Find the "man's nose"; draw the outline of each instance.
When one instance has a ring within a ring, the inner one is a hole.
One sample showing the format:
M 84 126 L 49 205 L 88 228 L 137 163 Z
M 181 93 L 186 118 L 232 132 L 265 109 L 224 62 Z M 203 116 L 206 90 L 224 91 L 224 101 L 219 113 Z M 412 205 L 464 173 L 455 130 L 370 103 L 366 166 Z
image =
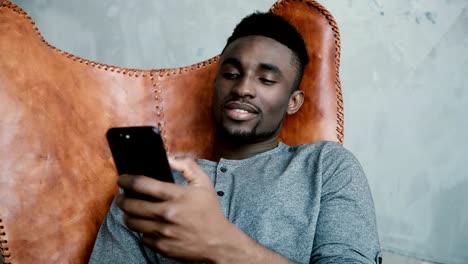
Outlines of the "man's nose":
M 254 81 L 253 81 L 248 78 L 242 78 L 235 86 L 233 90 L 234 90 L 235 93 L 241 97 L 252 97 L 252 98 L 256 96 L 255 85 Z

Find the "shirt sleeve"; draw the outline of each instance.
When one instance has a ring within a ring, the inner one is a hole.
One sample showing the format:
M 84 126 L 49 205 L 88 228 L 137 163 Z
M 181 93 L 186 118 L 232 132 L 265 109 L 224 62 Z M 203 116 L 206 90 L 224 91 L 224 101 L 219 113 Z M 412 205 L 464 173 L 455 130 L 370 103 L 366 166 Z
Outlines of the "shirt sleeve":
M 158 263 L 154 252 L 144 247 L 140 241 L 141 237 L 138 233 L 134 232 L 127 228 L 123 222 L 123 213 L 117 206 L 114 199 L 110 209 L 103 222 L 100 229 L 91 255 L 89 263 L 97 263 L 101 264 L 112 263 L 116 264 L 121 263 Z
M 358 161 L 349 151 L 338 145 L 332 144 L 325 148 L 321 156 L 322 186 L 321 202 L 312 251 L 311 262 L 316 264 L 333 263 L 353 263 L 378 264 L 382 263 L 373 200 L 365 175 Z

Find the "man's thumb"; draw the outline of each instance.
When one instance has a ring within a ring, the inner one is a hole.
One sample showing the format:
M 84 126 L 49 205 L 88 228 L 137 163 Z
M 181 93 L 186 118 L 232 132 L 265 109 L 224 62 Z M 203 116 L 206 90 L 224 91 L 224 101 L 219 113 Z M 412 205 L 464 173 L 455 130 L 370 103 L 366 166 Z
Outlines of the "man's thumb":
M 171 169 L 180 173 L 185 179 L 189 185 L 194 186 L 212 186 L 209 176 L 205 173 L 202 169 L 192 158 L 186 157 L 174 157 L 170 156 L 168 158 Z

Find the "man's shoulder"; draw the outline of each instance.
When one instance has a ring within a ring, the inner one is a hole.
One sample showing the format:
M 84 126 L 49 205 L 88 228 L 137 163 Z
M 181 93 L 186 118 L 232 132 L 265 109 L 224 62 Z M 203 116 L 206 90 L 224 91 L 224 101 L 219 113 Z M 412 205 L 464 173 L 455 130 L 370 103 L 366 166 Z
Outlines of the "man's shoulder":
M 304 144 L 293 146 L 291 147 L 297 155 L 305 155 L 309 154 L 324 155 L 343 155 L 341 156 L 354 155 L 350 151 L 337 142 L 331 141 L 321 141 L 313 143 Z
M 336 142 L 330 141 L 322 141 L 308 144 L 304 144 L 291 147 L 294 151 L 295 158 L 300 158 L 304 159 L 313 160 L 320 163 L 325 166 L 332 166 L 332 167 L 345 165 L 352 166 L 360 166 L 359 162 L 353 153 L 344 147 L 340 144 Z

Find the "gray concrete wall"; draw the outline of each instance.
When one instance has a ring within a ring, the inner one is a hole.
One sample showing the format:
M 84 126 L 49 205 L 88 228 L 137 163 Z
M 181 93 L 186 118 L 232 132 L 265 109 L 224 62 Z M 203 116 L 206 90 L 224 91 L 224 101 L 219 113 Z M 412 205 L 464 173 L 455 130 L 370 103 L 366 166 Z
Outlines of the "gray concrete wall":
M 322 0 L 340 24 L 343 44 L 342 53 L 342 77 L 345 102 L 345 146 L 352 150 L 361 161 L 366 172 L 373 192 L 377 211 L 382 247 L 393 252 L 443 263 L 468 263 L 468 123 L 466 115 L 468 111 L 468 0 Z M 235 24 L 245 15 L 255 10 L 267 10 L 275 0 L 236 1 L 228 0 L 127 1 L 121 0 L 80 1 L 48 0 L 15 0 L 18 4 L 31 14 L 46 39 L 58 48 L 98 62 L 136 68 L 156 68 L 188 65 L 211 57 L 219 53 Z

